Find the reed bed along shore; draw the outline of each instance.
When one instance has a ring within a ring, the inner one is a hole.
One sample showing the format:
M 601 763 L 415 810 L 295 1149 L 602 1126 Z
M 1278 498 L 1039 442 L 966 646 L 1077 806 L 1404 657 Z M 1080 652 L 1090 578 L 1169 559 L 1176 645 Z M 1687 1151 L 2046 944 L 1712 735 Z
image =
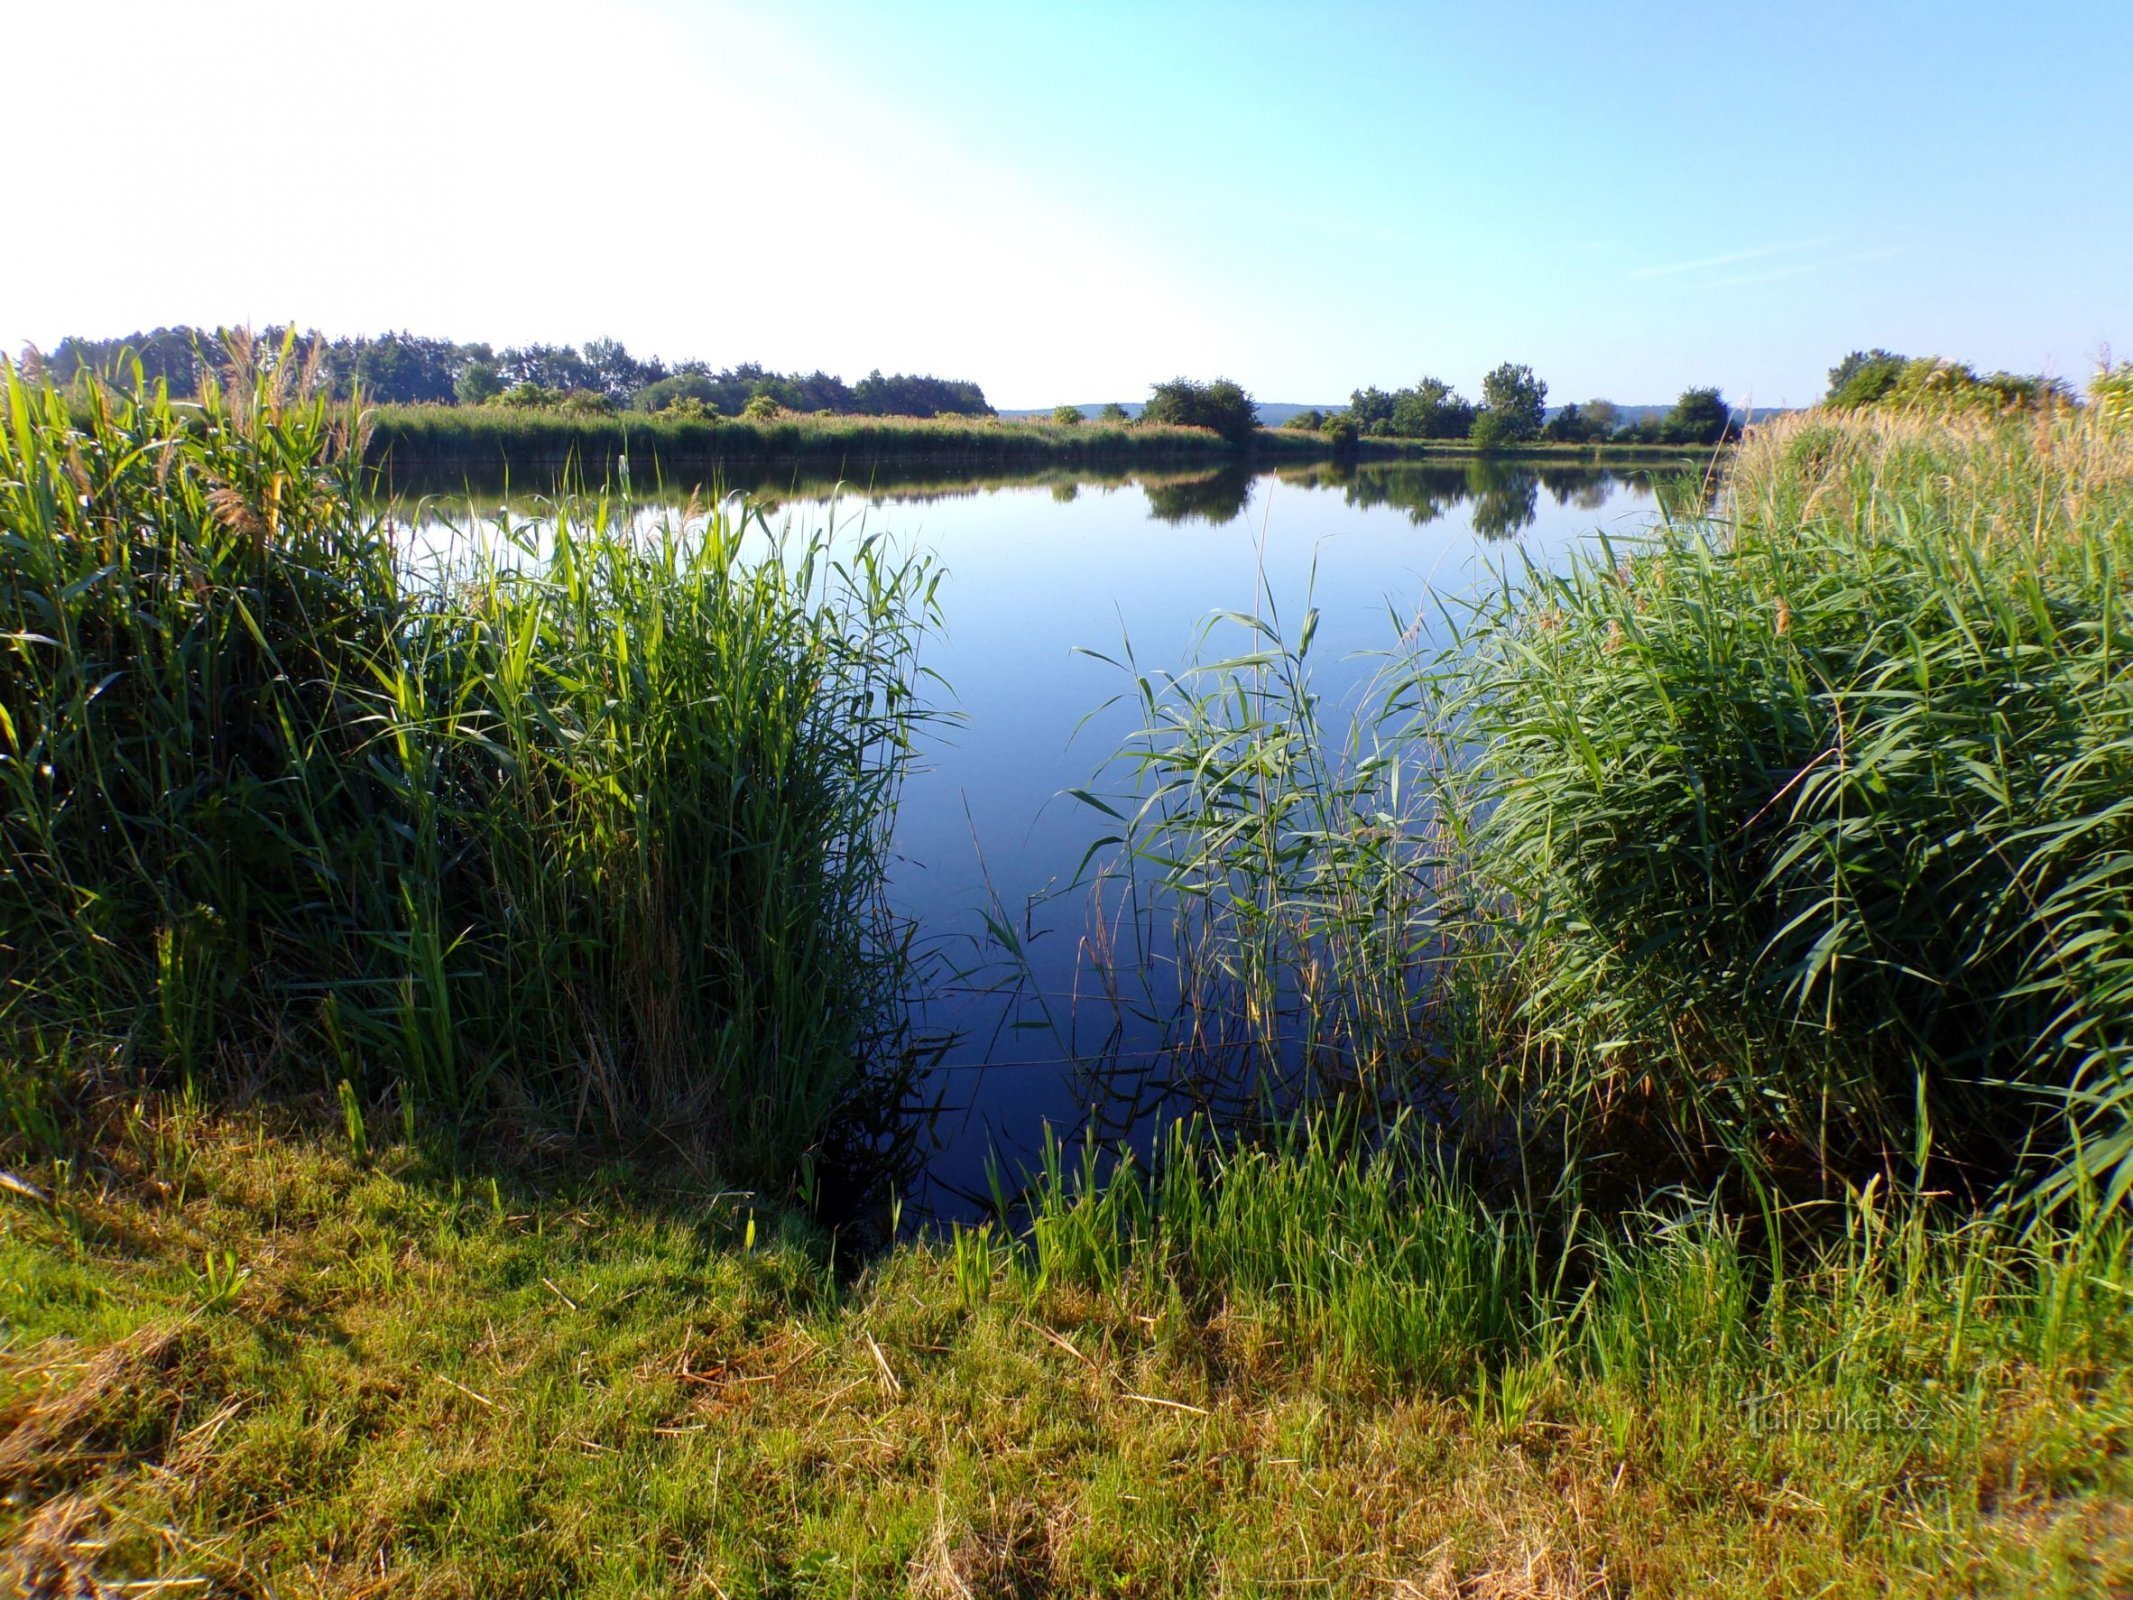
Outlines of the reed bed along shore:
M 1043 419 L 850 417 L 788 414 L 766 420 L 623 413 L 590 416 L 499 407 L 385 406 L 370 413 L 367 459 L 394 485 L 409 488 L 515 483 L 547 489 L 563 474 L 598 484 L 627 475 L 639 485 L 703 483 L 754 467 L 798 468 L 863 481 L 879 472 L 941 464 L 995 471 L 1068 467 L 1132 470 L 1224 465 L 1243 455 L 1272 464 L 1344 459 L 1366 461 L 1462 459 L 1475 453 L 1458 442 L 1366 438 L 1340 451 L 1319 434 L 1264 428 L 1243 448 L 1207 429 L 1152 424 L 1058 423 Z M 1687 459 L 1679 446 L 1533 445 L 1499 453 L 1507 460 L 1677 462 Z
M 721 469 L 775 463 L 862 477 L 875 468 L 949 461 L 968 468 L 1038 468 L 1073 464 L 1141 466 L 1218 465 L 1236 452 L 1209 430 L 1158 426 L 1063 425 L 961 417 L 923 419 L 786 415 L 770 419 L 715 419 L 628 414 L 589 417 L 501 408 L 380 407 L 372 413 L 368 458 L 394 483 L 529 481 L 544 485 L 566 472 L 590 482 L 612 482 L 623 470 L 640 483 L 696 481 Z
M 728 1171 L 782 1186 L 810 1173 L 840 1138 L 862 1147 L 893 1108 L 907 1072 L 904 941 L 882 902 L 888 826 L 915 716 L 913 651 L 930 616 L 932 575 L 875 541 L 840 550 L 758 528 L 766 548 L 744 558 L 745 513 L 674 511 L 647 530 L 609 501 L 561 502 L 542 544 L 504 531 L 427 570 L 405 558 L 368 493 L 357 417 L 294 393 L 287 368 L 211 390 L 197 407 L 102 393 L 80 426 L 57 395 L 7 380 L 8 431 L 0 444 L 0 697 L 8 852 L 0 879 L 1 1025 L 13 1056 L 4 1103 L 18 1126 L 42 1126 L 39 1072 L 101 1071 L 178 1084 L 260 1076 L 397 1106 L 411 1125 L 572 1127 L 712 1144 Z
M 113 397 L 90 419 L 13 384 L 0 460 L 6 1057 L 0 1060 L 0 1560 L 28 1593 L 604 1594 L 2083 1595 L 2133 1586 L 2133 1262 L 2129 1260 L 2126 584 L 2133 445 L 2102 419 L 1801 419 L 1751 437 L 1721 498 L 1670 492 L 1660 525 L 1458 610 L 1458 648 L 1426 657 L 1391 638 L 1380 700 L 1339 719 L 1312 687 L 1313 613 L 1268 595 L 1239 650 L 1172 678 L 1120 661 L 1144 714 L 1128 789 L 1089 796 L 1109 881 L 1138 897 L 1181 1076 L 1210 1110 L 1128 1154 L 1056 1142 L 990 1218 L 864 1250 L 826 1190 L 868 1165 L 868 1117 L 907 1083 L 906 957 L 877 891 L 935 578 L 878 546 L 742 554 L 733 522 L 677 515 L 641 540 L 619 506 L 570 511 L 553 544 L 415 582 L 365 507 L 353 421 L 255 378 L 181 417 L 156 399 Z
M 1163 944 L 1168 998 L 1194 1051 L 1227 1059 L 1232 1101 L 1369 1091 L 1387 1104 L 1457 1108 L 1465 1160 L 1564 1195 L 1638 1197 L 1663 1182 L 1822 1200 L 1904 1163 L 1923 1163 L 1933 1186 L 1983 1201 L 2015 1190 L 2114 1205 L 2128 1189 L 2133 980 L 2133 681 L 2121 645 L 2132 622 L 2123 576 L 2133 552 L 2133 443 L 2086 411 L 2030 420 L 1798 419 L 1761 430 L 1736 459 L 1722 500 L 1687 482 L 1662 486 L 1660 520 L 1644 534 L 1598 540 L 1556 572 L 1527 567 L 1437 620 L 1452 643 L 1424 659 L 1393 644 L 1375 700 L 1338 722 L 1312 684 L 1314 615 L 1270 594 L 1231 624 L 1238 651 L 1173 677 L 1120 661 L 1144 722 L 1124 753 L 1139 787 L 1099 798 L 1111 873 L 1162 928 L 1118 963 L 1130 987 Z
M 1980 420 L 1799 418 L 1758 431 L 1733 462 L 1718 517 L 1672 515 L 1646 540 L 1599 545 L 1559 576 L 1532 575 L 1471 613 L 1438 711 L 1478 748 L 1455 796 L 1473 879 L 1512 914 L 1491 937 L 1506 952 L 1524 1046 L 1509 1092 L 1524 1127 L 1559 1129 L 1559 1167 L 1643 1150 L 1697 1183 L 1744 1173 L 1796 1190 L 1864 1180 L 1894 1162 L 1922 1163 L 1932 1186 L 1980 1198 L 2038 1182 L 2062 1200 L 2098 1182 L 2113 1205 L 2133 1182 L 2133 807 L 2133 681 L 2123 645 L 2133 624 L 2133 439 L 2092 410 Z

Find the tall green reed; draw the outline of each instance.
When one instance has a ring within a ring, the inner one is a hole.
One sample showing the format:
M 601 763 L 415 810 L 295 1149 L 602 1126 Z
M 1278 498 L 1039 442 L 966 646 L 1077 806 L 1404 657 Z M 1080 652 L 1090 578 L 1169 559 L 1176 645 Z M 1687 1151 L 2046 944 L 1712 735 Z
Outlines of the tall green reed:
M 1276 596 L 1262 590 L 1254 613 L 1218 612 L 1202 637 L 1202 659 L 1182 674 L 1144 670 L 1128 644 L 1117 658 L 1138 722 L 1106 772 L 1122 792 L 1077 791 L 1111 826 L 1084 858 L 1100 864 L 1096 888 L 1125 910 L 1099 954 L 1108 992 L 1157 1020 L 1175 1084 L 1212 1112 L 1279 1119 L 1301 1106 L 1327 1100 L 1391 1110 L 1429 1096 L 1439 1117 L 1456 1116 L 1461 1100 L 1446 1091 L 1430 1011 L 1442 974 L 1436 912 L 1441 855 L 1428 801 L 1438 744 L 1410 737 L 1405 643 L 1354 705 L 1330 706 L 1316 683 L 1317 610 L 1307 603 L 1300 618 L 1286 619 Z M 1223 655 L 1205 649 L 1217 628 L 1242 637 L 1244 649 Z
M 1456 654 L 1438 670 L 1433 716 L 1460 726 L 1476 751 L 1448 807 L 1518 1011 L 1499 1086 L 1552 1140 L 1548 1161 L 1566 1170 L 1613 1167 L 1632 1188 L 1657 1171 L 1702 1182 L 1744 1172 L 1809 1191 L 1932 1157 L 1935 1181 L 1983 1193 L 2046 1157 L 2077 1164 L 2122 1198 L 2133 1178 L 2125 1116 L 2133 1088 L 2133 676 L 2126 667 L 2133 526 L 2133 459 L 2086 417 L 1965 423 L 1809 419 L 1764 429 L 1735 458 L 1723 520 L 1673 515 L 1644 538 L 1602 542 L 1557 573 L 1535 569 L 1469 611 Z
M 779 1184 L 868 1143 L 868 1117 L 903 1094 L 916 1058 L 903 1020 L 910 951 L 883 898 L 889 822 L 917 718 L 915 648 L 933 613 L 933 572 L 877 542 L 779 535 L 727 507 L 642 521 L 613 498 L 559 501 L 548 533 L 464 537 L 443 566 L 420 565 L 367 501 L 359 416 L 305 396 L 287 350 L 184 407 L 156 394 L 91 393 L 83 410 L 7 374 L 7 431 L 0 449 L 0 733 L 7 844 L 0 894 L 11 1030 L 112 1043 L 140 1068 L 193 1078 L 234 1065 L 324 1073 L 458 1122 L 495 1115 L 702 1138 L 735 1175 Z

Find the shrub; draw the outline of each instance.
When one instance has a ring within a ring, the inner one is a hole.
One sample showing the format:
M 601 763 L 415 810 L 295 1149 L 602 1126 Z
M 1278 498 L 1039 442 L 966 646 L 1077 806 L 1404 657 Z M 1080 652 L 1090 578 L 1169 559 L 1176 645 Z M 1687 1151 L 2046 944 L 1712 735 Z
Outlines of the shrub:
M 1892 388 L 1908 362 L 1908 358 L 1880 348 L 1869 351 L 1854 351 L 1830 371 L 1826 403 L 1832 407 L 1850 409 L 1876 402 Z
M 565 393 L 556 404 L 566 415 L 581 416 L 604 416 L 614 414 L 620 407 L 611 396 L 591 390 L 573 389 Z
M 2100 420 L 2105 426 L 2114 428 L 2133 425 L 2133 361 L 2113 366 L 2106 362 L 2092 378 L 2089 391 Z
M 1062 425 L 1078 425 L 1085 420 L 1084 413 L 1077 407 L 1071 404 L 1062 404 L 1055 407 L 1051 414 L 1051 419 L 1054 423 Z
M 1141 417 L 1144 422 L 1210 429 L 1232 443 L 1247 443 L 1258 429 L 1257 411 L 1249 394 L 1230 379 L 1218 379 L 1203 383 L 1180 378 L 1155 386 Z
M 1495 452 L 1517 442 L 1516 430 L 1503 414 L 1494 410 L 1483 410 L 1476 415 L 1470 427 L 1469 439 L 1475 448 L 1485 453 Z
M 1982 377 L 1966 364 L 1937 357 L 1906 359 L 1878 350 L 1868 355 L 1855 354 L 1833 371 L 1829 404 L 1836 409 L 1857 409 L 1872 406 L 1937 415 L 1964 413 L 1981 415 L 2062 408 L 2072 403 L 2072 392 L 2062 380 L 1998 372 Z

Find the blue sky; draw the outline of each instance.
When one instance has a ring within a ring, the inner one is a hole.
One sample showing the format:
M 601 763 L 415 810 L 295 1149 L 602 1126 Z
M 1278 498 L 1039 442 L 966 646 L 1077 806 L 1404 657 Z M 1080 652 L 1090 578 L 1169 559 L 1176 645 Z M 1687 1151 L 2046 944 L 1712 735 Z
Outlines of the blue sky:
M 1559 398 L 1665 399 L 1696 382 L 1766 405 L 1808 401 L 1845 350 L 1872 344 L 2081 379 L 2107 341 L 2133 348 L 2133 3 L 1355 5 L 651 3 L 583 7 L 552 0 L 381 0 L 365 8 L 233 0 L 185 6 L 7 1 L 16 124 L 46 129 L 48 186 L 10 209 L 47 227 L 51 249 L 0 251 L 0 342 L 172 322 L 299 319 L 337 333 L 400 327 L 503 342 L 619 335 L 640 351 L 861 373 L 874 366 L 974 377 L 1003 406 L 1140 397 L 1158 378 L 1227 373 L 1265 399 L 1322 400 L 1436 373 L 1469 390 L 1500 359 L 1531 362 Z

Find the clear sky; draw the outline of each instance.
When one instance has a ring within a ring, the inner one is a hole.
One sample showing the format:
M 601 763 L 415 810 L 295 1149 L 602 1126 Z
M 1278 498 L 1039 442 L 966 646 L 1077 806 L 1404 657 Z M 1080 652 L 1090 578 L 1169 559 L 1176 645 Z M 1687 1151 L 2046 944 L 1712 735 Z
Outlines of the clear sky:
M 17 147 L 0 246 L 0 345 L 179 323 L 298 321 L 335 334 L 407 330 L 500 343 L 620 336 L 639 354 L 972 377 L 1003 407 L 1139 398 L 1162 377 L 1232 375 L 1264 400 L 1324 401 L 1434 373 L 1468 390 L 1500 359 L 1531 362 L 1559 399 L 1665 400 L 1694 382 L 1764 405 L 1811 401 L 1844 351 L 1875 345 L 2081 379 L 2108 340 L 2133 348 L 2133 0 L 1385 4 L 787 0 L 752 7 L 691 1 L 377 0 L 365 4 L 0 0 L 0 81 Z

